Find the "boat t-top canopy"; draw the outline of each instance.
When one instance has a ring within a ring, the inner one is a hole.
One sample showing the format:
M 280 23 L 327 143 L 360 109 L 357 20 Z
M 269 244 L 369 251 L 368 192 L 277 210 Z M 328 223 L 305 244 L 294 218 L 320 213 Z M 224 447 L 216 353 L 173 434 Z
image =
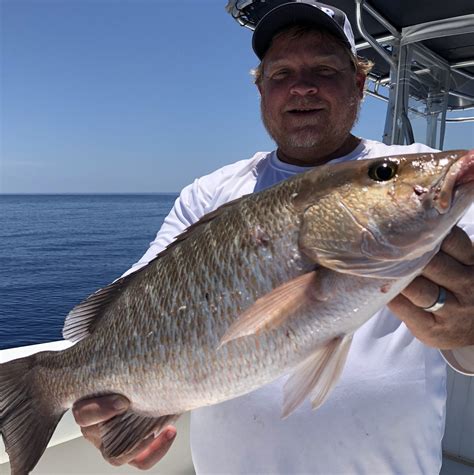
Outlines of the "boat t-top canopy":
M 353 26 L 358 54 L 374 61 L 375 65 L 370 75 L 368 94 L 386 101 L 388 105 L 383 141 L 390 144 L 409 144 L 415 141 L 412 122 L 422 118 L 426 134 L 423 142 L 433 147 L 443 149 L 446 122 L 457 122 L 474 121 L 474 117 L 468 117 L 466 112 L 463 117 L 449 118 L 446 114 L 451 111 L 466 111 L 474 108 L 474 0 L 456 0 L 449 2 L 438 0 L 423 1 L 403 0 L 328 0 L 323 2 L 345 11 Z M 228 12 L 242 25 L 253 29 L 261 17 L 273 7 L 290 0 L 229 0 L 227 7 Z

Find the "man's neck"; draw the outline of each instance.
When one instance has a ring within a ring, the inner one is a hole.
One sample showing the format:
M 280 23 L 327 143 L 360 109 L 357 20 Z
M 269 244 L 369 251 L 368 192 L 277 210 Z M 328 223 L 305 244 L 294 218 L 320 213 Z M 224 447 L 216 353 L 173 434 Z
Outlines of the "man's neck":
M 284 150 L 278 146 L 277 153 L 278 158 L 283 162 L 299 166 L 315 166 L 324 164 L 334 159 L 345 156 L 355 150 L 355 148 L 360 144 L 361 139 L 350 134 L 346 141 L 341 146 L 335 150 L 321 153 L 320 150 L 306 149 L 300 148 L 298 149 Z

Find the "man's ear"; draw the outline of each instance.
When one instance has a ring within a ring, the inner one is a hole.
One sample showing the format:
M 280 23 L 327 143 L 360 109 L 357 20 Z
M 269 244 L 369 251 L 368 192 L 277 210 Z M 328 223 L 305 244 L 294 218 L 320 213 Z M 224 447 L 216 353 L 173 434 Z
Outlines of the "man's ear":
M 360 97 L 362 98 L 364 94 L 364 89 L 367 78 L 363 73 L 356 73 L 356 85 L 359 92 Z

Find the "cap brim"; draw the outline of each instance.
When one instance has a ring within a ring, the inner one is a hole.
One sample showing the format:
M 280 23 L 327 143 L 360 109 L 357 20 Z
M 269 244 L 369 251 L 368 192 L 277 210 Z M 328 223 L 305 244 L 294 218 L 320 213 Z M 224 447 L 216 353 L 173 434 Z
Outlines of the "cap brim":
M 252 44 L 253 49 L 258 58 L 261 60 L 270 46 L 272 39 L 278 31 L 290 25 L 295 24 L 318 26 L 328 30 L 343 41 L 350 50 L 351 46 L 341 27 L 325 13 L 315 6 L 310 4 L 297 2 L 292 2 L 280 5 L 268 12 L 258 23 L 253 33 Z

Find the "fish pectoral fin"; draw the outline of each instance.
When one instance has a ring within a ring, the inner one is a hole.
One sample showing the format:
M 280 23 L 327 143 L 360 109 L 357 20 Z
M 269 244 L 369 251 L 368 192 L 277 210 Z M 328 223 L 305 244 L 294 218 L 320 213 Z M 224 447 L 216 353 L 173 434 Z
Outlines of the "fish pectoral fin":
M 159 433 L 166 425 L 171 423 L 178 418 L 181 414 L 174 414 L 161 416 L 156 418 L 143 416 L 130 410 L 122 414 L 117 416 L 99 425 L 99 429 L 103 444 L 101 449 L 103 453 L 107 458 L 119 461 L 124 458 L 128 460 L 132 457 L 136 456 L 144 448 L 141 443 L 145 439 Z
M 291 414 L 308 396 L 311 398 L 313 410 L 320 407 L 336 384 L 341 374 L 345 364 L 352 340 L 352 335 L 348 336 L 335 338 L 322 347 L 318 348 L 315 352 L 298 366 L 293 374 L 284 385 L 284 398 L 282 418 L 284 418 Z
M 218 348 L 235 339 L 251 335 L 257 335 L 263 331 L 273 330 L 281 326 L 301 308 L 318 300 L 324 301 L 332 294 L 332 279 L 320 276 L 320 270 L 315 270 L 295 278 L 273 290 L 260 298 L 231 324 L 222 338 Z

